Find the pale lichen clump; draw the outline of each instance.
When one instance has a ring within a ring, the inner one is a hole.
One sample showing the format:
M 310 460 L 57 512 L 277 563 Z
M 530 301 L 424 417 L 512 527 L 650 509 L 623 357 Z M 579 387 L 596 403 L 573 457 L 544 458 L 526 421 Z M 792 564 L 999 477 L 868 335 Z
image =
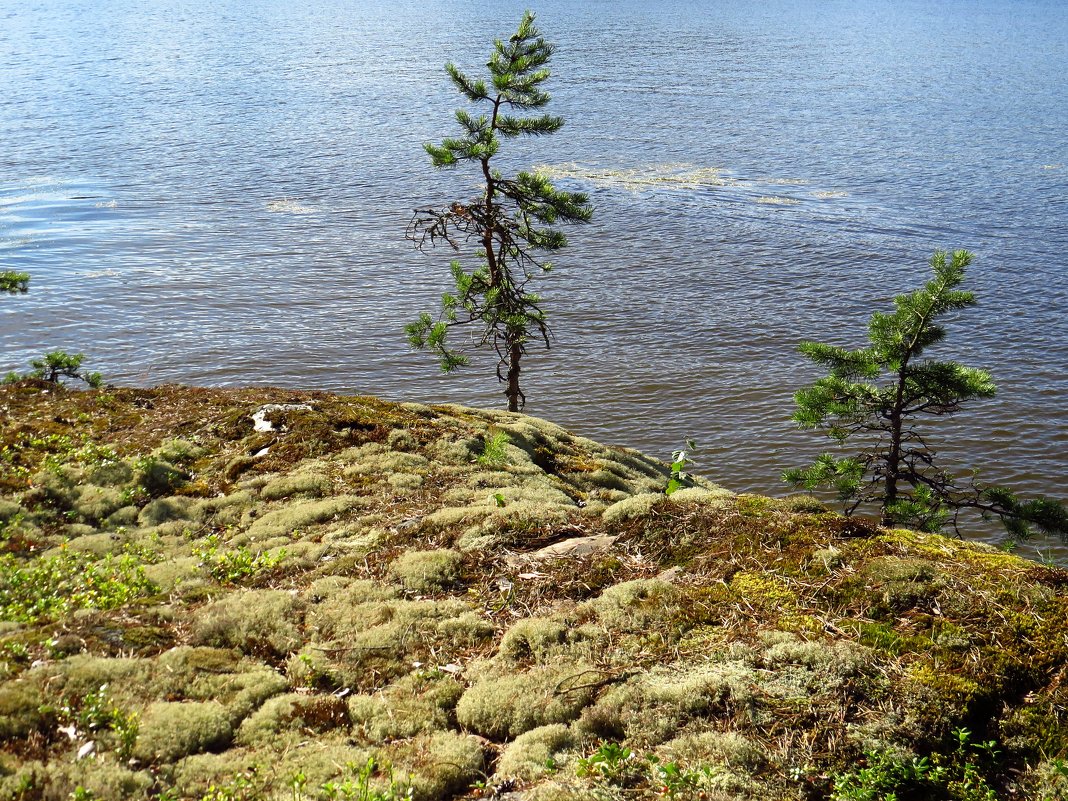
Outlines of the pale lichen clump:
M 516 737 L 534 728 L 555 723 L 567 723 L 577 718 L 583 709 L 594 697 L 598 679 L 604 677 L 602 672 L 588 665 L 566 663 L 534 667 L 525 672 L 493 676 L 478 680 L 464 693 L 457 704 L 456 715 L 461 725 L 491 739 L 502 740 Z
M 390 574 L 400 580 L 408 590 L 419 593 L 430 593 L 449 589 L 457 584 L 461 576 L 462 556 L 458 552 L 446 549 L 439 549 L 431 551 L 408 551 L 396 559 L 390 567 Z
M 284 656 L 298 649 L 302 641 L 300 622 L 303 612 L 303 604 L 289 592 L 274 590 L 250 590 L 231 593 L 199 610 L 194 618 L 191 641 L 196 644 L 233 647 L 250 654 L 269 654 Z
M 233 734 L 232 726 L 225 708 L 216 701 L 201 702 L 157 702 L 149 705 L 141 716 L 137 738 L 133 751 L 135 757 L 147 763 L 172 762 L 189 755 L 228 746 Z

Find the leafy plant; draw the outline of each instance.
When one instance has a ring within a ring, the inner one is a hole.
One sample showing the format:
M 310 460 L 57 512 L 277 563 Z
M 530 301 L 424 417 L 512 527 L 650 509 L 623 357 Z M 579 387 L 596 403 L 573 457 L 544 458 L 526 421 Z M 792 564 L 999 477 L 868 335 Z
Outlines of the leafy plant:
M 285 549 L 281 549 L 272 555 L 267 552 L 253 554 L 248 547 L 243 545 L 235 549 L 220 551 L 220 538 L 216 533 L 207 537 L 204 544 L 192 547 L 192 554 L 201 561 L 215 579 L 223 583 L 234 583 L 240 580 L 277 567 L 287 556 Z
M 932 769 L 927 758 L 901 759 L 889 754 L 880 752 L 870 752 L 866 755 L 864 767 L 842 774 L 835 778 L 830 801 L 896 801 L 899 791 L 913 790 L 927 782 Z
M 136 741 L 139 729 L 139 717 L 136 712 L 130 712 L 122 709 L 110 699 L 106 683 L 95 691 L 91 691 L 83 697 L 66 697 L 57 710 L 58 716 L 69 724 L 73 724 L 82 734 L 111 732 L 117 740 L 117 750 L 121 759 L 129 759 Z
M 31 623 L 46 618 L 54 618 L 74 609 L 85 608 L 109 609 L 124 605 L 135 598 L 153 593 L 158 589 L 145 576 L 141 564 L 129 555 L 116 556 L 110 555 L 95 561 L 90 555 L 65 550 L 51 557 L 39 557 L 23 565 L 13 554 L 0 554 L 0 619 Z
M 614 785 L 623 785 L 633 780 L 640 772 L 639 763 L 631 749 L 614 742 L 603 742 L 590 756 L 579 759 L 576 766 L 576 774 L 581 777 L 588 777 Z
M 505 448 L 511 441 L 506 432 L 502 431 L 495 431 L 484 440 L 482 451 L 476 458 L 478 464 L 484 466 L 494 466 L 504 464 L 507 460 L 507 454 Z
M 10 270 L 0 271 L 0 292 L 12 294 L 23 294 L 27 292 L 30 278 L 29 274 Z
M 441 207 L 417 209 L 406 234 L 421 248 L 440 239 L 458 251 L 463 244 L 474 241 L 481 264 L 470 273 L 455 259 L 450 267 L 455 290 L 442 295 L 442 311 L 436 322 L 428 312 L 406 327 L 410 346 L 435 352 L 445 373 L 469 362 L 465 355 L 446 346 L 447 335 L 454 327 L 475 326 L 474 347 L 492 347 L 498 357 L 497 378 L 504 384 L 509 410 L 518 411 L 526 400 L 520 386 L 521 361 L 531 341 L 540 340 L 549 348 L 550 332 L 540 296 L 528 288 L 535 275 L 550 272 L 552 265 L 538 254 L 564 248 L 567 238 L 552 225 L 588 221 L 593 213 L 586 194 L 556 190 L 546 176 L 524 171 L 509 179 L 493 166 L 503 138 L 549 135 L 562 127 L 563 119 L 552 115 L 514 116 L 512 111 L 526 112 L 544 108 L 551 96 L 540 87 L 551 74 L 547 66 L 556 48 L 541 37 L 531 12 L 525 12 L 516 32 L 505 41 L 497 40 L 487 65 L 489 81 L 469 78 L 451 63 L 445 67 L 456 89 L 472 103 L 488 104 L 488 113 L 476 117 L 461 109 L 454 115 L 462 130 L 461 136 L 424 146 L 436 168 L 451 168 L 467 161 L 479 170 L 481 193 L 475 198 Z
M 670 479 L 664 493 L 669 496 L 680 489 L 693 486 L 691 475 L 685 470 L 692 460 L 688 456 L 697 449 L 695 441 L 691 439 L 686 441 L 687 449 L 673 450 Z
M 351 763 L 347 766 L 353 775 L 342 780 L 325 782 L 321 787 L 322 797 L 328 801 L 407 801 L 413 797 L 414 790 L 410 778 L 406 781 L 400 782 L 394 780 L 392 768 L 384 768 L 371 756 L 362 766 Z M 387 784 L 384 789 L 380 789 L 373 784 L 373 777 L 380 772 L 384 773 Z
M 927 349 L 941 342 L 947 334 L 940 318 L 975 305 L 974 294 L 958 289 L 973 255 L 960 249 L 951 255 L 938 250 L 929 261 L 934 275 L 920 290 L 894 297 L 894 312 L 873 314 L 868 325 L 869 346 L 856 350 L 807 341 L 798 346 L 801 354 L 830 371 L 828 375 L 796 393 L 794 419 L 800 427 L 818 429 L 840 446 L 856 437 L 864 440 L 860 454 L 839 458 L 824 452 L 810 467 L 785 471 L 783 480 L 809 490 L 824 487 L 835 489 L 850 515 L 865 503 L 880 507 L 883 525 L 906 525 L 930 532 L 957 526 L 960 511 L 972 509 L 987 517 L 1000 517 L 1012 539 L 1025 538 L 1036 528 L 1068 538 L 1068 510 L 1059 502 L 1042 497 L 1022 502 L 1008 489 L 982 485 L 972 478 L 957 478 L 942 467 L 920 420 L 956 414 L 970 400 L 994 397 L 995 387 L 987 372 L 948 361 L 924 359 Z
M 651 755 L 646 758 L 650 764 L 652 772 L 652 777 L 658 786 L 659 795 L 671 799 L 692 797 L 697 795 L 704 782 L 710 777 L 711 771 L 708 767 L 697 770 L 683 769 L 674 761 L 662 762 L 655 756 Z
M 996 775 L 1001 770 L 996 758 L 1000 753 L 994 740 L 976 742 L 968 728 L 957 728 L 951 732 L 953 749 L 947 753 L 935 753 L 930 756 L 906 759 L 882 752 L 869 752 L 864 758 L 865 766 L 835 777 L 831 801 L 896 801 L 901 793 L 910 797 L 946 798 L 958 801 L 998 801 L 997 793 L 986 778 L 986 770 Z
M 205 793 L 201 795 L 199 801 L 254 801 L 262 797 L 263 789 L 261 785 L 254 781 L 255 771 L 251 770 L 236 775 L 226 784 L 211 784 Z

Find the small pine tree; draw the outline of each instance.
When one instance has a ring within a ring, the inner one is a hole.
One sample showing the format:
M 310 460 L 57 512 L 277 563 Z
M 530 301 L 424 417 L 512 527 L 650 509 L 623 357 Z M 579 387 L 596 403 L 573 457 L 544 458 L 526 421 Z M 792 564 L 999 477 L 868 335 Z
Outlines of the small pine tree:
M 81 370 L 81 365 L 84 359 L 84 354 L 69 354 L 58 350 L 49 353 L 39 359 L 31 360 L 30 364 L 34 369 L 28 377 L 41 379 L 53 383 L 60 383 L 61 378 L 69 378 L 83 380 L 92 388 L 99 388 L 103 382 L 102 375 L 98 372 L 85 372 Z
M 799 351 L 831 374 L 796 393 L 794 419 L 801 428 L 816 428 L 841 445 L 857 437 L 869 443 L 858 455 L 839 458 L 825 452 L 810 467 L 785 471 L 783 480 L 806 489 L 833 487 L 851 515 L 863 504 L 877 504 L 881 510 L 883 525 L 904 525 L 935 532 L 951 525 L 957 531 L 959 513 L 968 508 L 1002 520 L 1012 540 L 1028 537 L 1034 527 L 1068 540 L 1068 512 L 1062 503 L 1046 498 L 1021 501 L 1009 490 L 955 477 L 942 468 L 920 424 L 921 419 L 955 414 L 971 399 L 994 397 L 995 387 L 987 372 L 955 363 L 922 358 L 926 350 L 945 339 L 946 331 L 938 320 L 945 314 L 975 306 L 974 293 L 958 289 L 973 255 L 960 249 L 951 255 L 937 251 L 929 261 L 935 276 L 918 291 L 894 297 L 894 313 L 874 313 L 868 325 L 869 346 L 856 351 L 814 342 L 801 343 Z
M 475 327 L 474 346 L 492 346 L 498 356 L 497 377 L 504 384 L 509 410 L 518 411 L 526 401 L 520 386 L 521 361 L 531 341 L 541 340 L 548 349 L 551 334 L 539 295 L 528 288 L 534 277 L 552 268 L 539 254 L 564 248 L 567 238 L 551 225 L 589 221 L 592 213 L 586 194 L 556 190 L 545 176 L 525 171 L 507 179 L 492 164 L 503 139 L 550 134 L 562 128 L 563 118 L 549 115 L 517 116 L 512 113 L 542 109 L 551 98 L 540 86 L 551 75 L 547 66 L 555 48 L 541 37 L 531 12 L 525 12 L 517 30 L 507 41 L 496 40 L 488 65 L 489 81 L 469 78 L 451 63 L 445 67 L 456 89 L 471 102 L 488 105 L 488 113 L 476 117 L 461 109 L 455 113 L 463 134 L 424 146 L 436 168 L 451 168 L 463 163 L 474 163 L 480 176 L 480 194 L 470 201 L 416 210 L 406 235 L 421 247 L 441 239 L 458 251 L 463 243 L 475 241 L 482 263 L 470 272 L 457 261 L 450 263 L 455 290 L 443 294 L 441 314 L 436 321 L 427 313 L 405 328 L 412 347 L 435 352 L 445 373 L 468 362 L 467 356 L 446 346 L 446 337 L 452 328 L 470 325 Z

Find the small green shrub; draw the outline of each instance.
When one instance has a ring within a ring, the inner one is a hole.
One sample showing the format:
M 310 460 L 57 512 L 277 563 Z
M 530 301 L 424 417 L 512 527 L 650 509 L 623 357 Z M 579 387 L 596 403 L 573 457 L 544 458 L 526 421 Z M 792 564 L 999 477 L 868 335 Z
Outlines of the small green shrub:
M 281 549 L 273 554 L 268 552 L 252 553 L 247 546 L 241 546 L 235 549 L 220 551 L 220 538 L 216 533 L 206 538 L 204 544 L 193 547 L 192 554 L 201 561 L 213 578 L 222 583 L 235 583 L 241 580 L 275 568 L 286 558 L 286 549 Z
M 114 556 L 110 554 L 94 562 L 91 555 L 64 550 L 52 556 L 38 558 L 23 564 L 13 554 L 0 554 L 0 619 L 32 623 L 45 618 L 53 618 L 79 608 L 111 609 L 123 605 L 136 598 L 154 593 L 158 590 L 145 576 L 141 562 L 129 555 Z
M 696 450 L 696 443 L 692 440 L 687 440 L 685 449 L 680 449 L 673 452 L 670 470 L 670 478 L 664 493 L 669 496 L 681 489 L 694 486 L 691 475 L 685 470 L 691 461 L 690 454 Z
M 99 689 L 82 696 L 67 696 L 61 703 L 56 711 L 60 720 L 76 725 L 83 735 L 99 738 L 102 733 L 111 733 L 116 741 L 116 749 L 121 759 L 129 759 L 138 736 L 139 728 L 139 716 L 134 712 L 122 709 L 109 697 L 107 685 L 102 685 Z
M 410 781 L 401 781 L 396 779 L 391 768 L 382 766 L 372 756 L 362 765 L 348 764 L 350 775 L 325 782 L 321 787 L 321 797 L 326 801 L 406 801 L 414 796 Z M 383 779 L 375 778 L 384 773 Z
M 576 767 L 576 774 L 581 777 L 590 777 L 597 781 L 620 786 L 633 784 L 641 774 L 643 766 L 635 753 L 630 749 L 614 742 L 604 742 L 587 757 L 579 758 Z
M 495 466 L 504 464 L 508 461 L 506 448 L 511 441 L 507 433 L 501 430 L 496 430 L 485 437 L 481 451 L 476 458 L 477 463 L 482 466 Z
M 103 383 L 102 375 L 98 372 L 88 373 L 81 370 L 81 365 L 84 359 L 84 354 L 68 354 L 63 351 L 57 350 L 48 353 L 42 358 L 31 360 L 30 364 L 33 369 L 29 376 L 35 378 L 39 378 L 52 383 L 60 383 L 62 378 L 69 378 L 83 380 L 92 388 L 99 388 Z

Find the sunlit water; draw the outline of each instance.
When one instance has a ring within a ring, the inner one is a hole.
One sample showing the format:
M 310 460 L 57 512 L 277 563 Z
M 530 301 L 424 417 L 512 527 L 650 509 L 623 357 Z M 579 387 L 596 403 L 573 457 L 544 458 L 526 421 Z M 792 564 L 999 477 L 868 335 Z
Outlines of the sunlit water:
M 563 186 L 591 192 L 595 222 L 570 232 L 571 243 L 542 287 L 557 339 L 550 353 L 532 358 L 524 374 L 529 410 L 592 436 L 666 457 L 689 437 L 700 443 L 700 470 L 733 489 L 783 494 L 780 471 L 807 461 L 824 443 L 789 422 L 792 392 L 818 375 L 793 350 L 802 338 L 859 346 L 869 312 L 923 281 L 934 248 L 970 248 L 977 256 L 968 278 L 982 305 L 955 321 L 941 354 L 992 370 L 1000 393 L 945 427 L 946 455 L 1016 489 L 1066 497 L 1068 418 L 1068 5 L 1056 0 L 769 2 L 545 2 L 535 4 L 543 31 L 557 43 L 553 107 L 569 124 L 553 138 L 505 144 L 504 166 L 551 165 Z M 406 350 L 402 324 L 434 307 L 447 279 L 448 252 L 420 254 L 402 236 L 413 206 L 462 199 L 474 183 L 470 174 L 434 174 L 420 145 L 454 132 L 450 113 L 459 104 L 441 69 L 447 59 L 477 70 L 492 38 L 513 29 L 524 4 L 501 2 L 206 0 L 7 0 L 0 8 L 0 266 L 32 273 L 31 294 L 0 301 L 0 368 L 14 370 L 49 348 L 83 351 L 89 364 L 117 383 L 271 384 L 378 394 L 387 398 L 497 405 L 503 402 L 488 363 L 442 378 L 429 358 Z

